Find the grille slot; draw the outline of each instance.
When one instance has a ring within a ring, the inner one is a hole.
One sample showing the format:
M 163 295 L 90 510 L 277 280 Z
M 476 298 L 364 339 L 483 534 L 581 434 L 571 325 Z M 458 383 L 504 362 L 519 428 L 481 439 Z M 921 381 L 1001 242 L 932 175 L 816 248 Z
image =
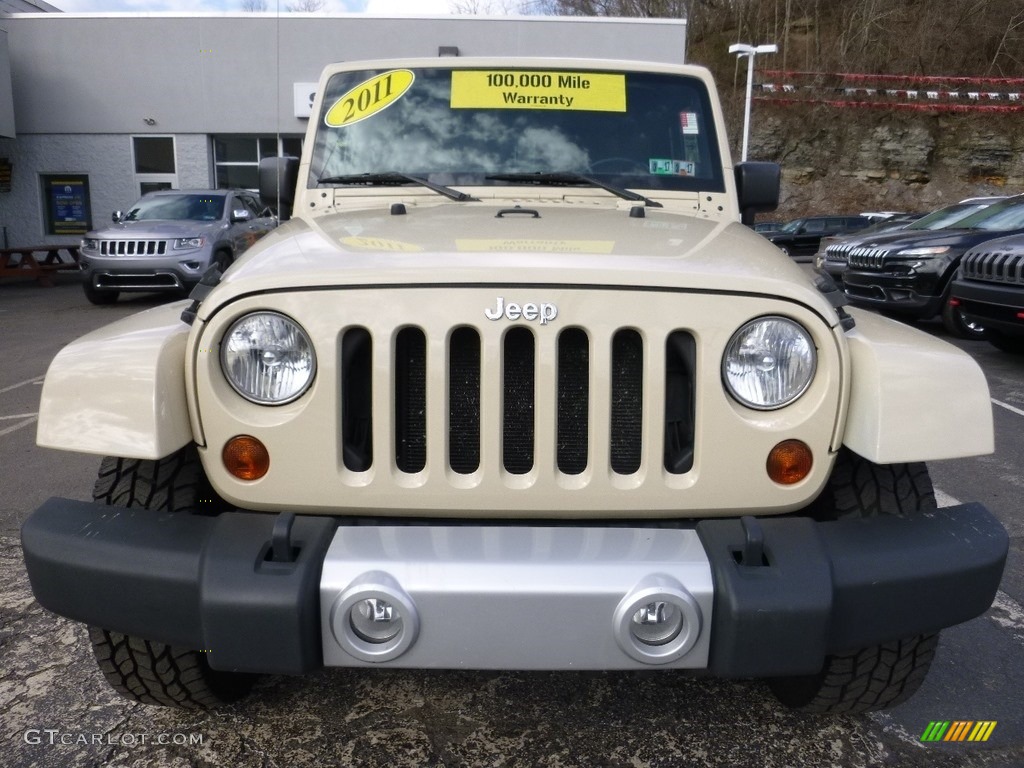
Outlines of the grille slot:
M 423 331 L 416 328 L 404 328 L 396 335 L 394 380 L 395 390 L 395 425 L 396 465 L 400 471 L 411 473 L 422 471 L 426 463 L 426 343 Z
M 368 470 L 372 464 L 372 336 L 366 328 L 353 328 L 345 332 L 342 339 L 341 359 L 342 367 L 341 390 L 341 422 L 343 462 L 349 470 L 359 472 Z
M 666 347 L 665 415 L 665 439 L 664 462 L 665 469 L 672 474 L 684 474 L 693 467 L 695 424 L 695 401 L 693 383 L 696 379 L 696 347 L 694 338 L 690 334 L 676 330 L 668 336 Z
M 472 328 L 463 327 L 455 330 L 450 336 L 448 377 L 449 397 L 448 411 L 449 427 L 449 464 L 454 473 L 469 474 L 478 470 L 480 463 L 480 404 L 481 382 L 481 347 L 479 334 Z
M 535 361 L 534 338 L 532 333 L 524 328 L 519 327 L 508 330 L 504 342 L 503 400 L 503 465 L 510 474 L 525 474 L 533 468 L 534 459 Z
M 570 328 L 559 334 L 558 343 L 557 418 L 557 446 L 556 457 L 558 469 L 563 473 L 573 475 L 582 473 L 587 467 L 589 456 L 588 445 L 589 423 L 589 385 L 590 363 L 589 341 L 585 332 L 577 328 Z
M 641 463 L 642 443 L 643 395 L 643 342 L 638 331 L 629 329 L 616 332 L 612 341 L 611 414 L 611 468 L 618 474 L 632 474 L 639 470 Z

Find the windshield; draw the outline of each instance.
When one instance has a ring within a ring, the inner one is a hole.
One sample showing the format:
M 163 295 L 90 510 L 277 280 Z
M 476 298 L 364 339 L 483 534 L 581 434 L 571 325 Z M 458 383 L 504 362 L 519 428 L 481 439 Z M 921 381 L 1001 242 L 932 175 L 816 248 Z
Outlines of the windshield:
M 785 224 L 777 231 L 784 233 L 795 233 L 804 225 L 805 221 L 804 219 L 796 219 Z
M 905 228 L 909 230 L 934 230 L 957 226 L 959 222 L 969 216 L 990 206 L 992 203 L 981 202 L 977 203 L 957 203 L 932 212 L 918 219 Z
M 1024 227 L 1024 196 L 1015 196 L 1004 201 L 996 203 L 961 220 L 957 224 L 957 228 L 962 228 L 992 231 L 1002 231 Z
M 485 178 L 501 173 L 577 173 L 617 186 L 667 190 L 724 191 L 721 162 L 708 95 L 702 82 L 694 78 L 652 73 L 505 69 L 499 70 L 420 68 L 412 70 L 371 70 L 340 73 L 332 77 L 325 92 L 308 180 L 309 187 L 331 185 L 329 178 L 362 174 L 402 173 L 440 184 L 488 185 L 515 184 L 522 180 Z
M 166 220 L 214 221 L 221 219 L 224 210 L 225 200 L 224 195 L 196 194 L 162 195 L 141 198 L 119 221 Z

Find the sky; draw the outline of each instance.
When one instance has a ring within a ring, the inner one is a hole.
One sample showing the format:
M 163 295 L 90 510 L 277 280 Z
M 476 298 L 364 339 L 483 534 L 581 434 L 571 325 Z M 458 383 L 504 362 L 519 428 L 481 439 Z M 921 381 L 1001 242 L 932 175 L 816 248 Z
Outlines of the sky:
M 52 5 L 68 13 L 156 12 L 176 12 L 181 13 L 204 12 L 238 12 L 242 10 L 243 0 L 46 0 Z M 369 15 L 442 15 L 454 12 L 458 0 L 324 0 L 323 12 L 334 13 L 365 13 Z M 283 11 L 288 4 L 295 4 L 296 0 L 266 0 L 268 11 L 276 11 L 279 3 Z M 501 12 L 492 8 L 491 12 Z

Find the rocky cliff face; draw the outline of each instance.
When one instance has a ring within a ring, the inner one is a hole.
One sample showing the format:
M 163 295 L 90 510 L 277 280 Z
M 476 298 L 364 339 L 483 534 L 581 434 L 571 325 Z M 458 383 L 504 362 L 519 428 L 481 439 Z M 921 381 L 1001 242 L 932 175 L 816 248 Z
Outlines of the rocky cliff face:
M 761 218 L 788 218 L 811 213 L 847 213 L 871 210 L 930 210 L 968 196 L 1024 194 L 1024 113 L 950 113 L 833 107 L 821 105 L 774 105 L 769 102 L 755 102 L 752 115 L 749 159 L 779 161 L 783 170 L 782 201 L 776 214 L 764 214 Z M 742 112 L 729 111 L 730 135 L 737 145 L 742 134 Z

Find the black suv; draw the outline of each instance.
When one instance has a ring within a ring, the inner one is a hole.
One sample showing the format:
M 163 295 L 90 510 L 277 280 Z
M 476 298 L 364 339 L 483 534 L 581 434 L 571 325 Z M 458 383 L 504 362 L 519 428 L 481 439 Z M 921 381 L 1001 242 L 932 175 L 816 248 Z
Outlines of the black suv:
M 952 285 L 950 302 L 964 317 L 986 328 L 986 338 L 999 349 L 1024 355 L 1024 235 L 1019 234 L 985 242 L 971 249 L 963 256 L 959 270 Z
M 787 223 L 778 231 L 765 233 L 765 237 L 798 261 L 810 261 L 817 252 L 822 238 L 856 231 L 864 228 L 872 223 L 870 218 L 858 215 L 854 216 L 837 215 L 799 218 Z
M 849 252 L 842 282 L 846 295 L 854 303 L 871 306 L 914 319 L 928 319 L 941 314 L 948 332 L 965 337 L 981 337 L 984 333 L 984 328 L 965 320 L 958 308 L 949 306 L 950 288 L 962 255 L 972 247 L 996 237 L 1024 232 L 1024 195 L 1018 195 L 989 206 L 959 221 L 955 227 L 933 231 L 902 232 L 867 241 Z
M 1007 199 L 1006 195 L 970 198 L 940 208 L 910 221 L 889 219 L 852 234 L 837 237 L 823 238 L 819 251 L 815 257 L 815 269 L 830 275 L 837 285 L 841 286 L 850 252 L 868 242 L 873 242 L 877 248 L 887 238 L 893 239 L 917 232 L 956 228 L 963 219 L 997 202 Z

